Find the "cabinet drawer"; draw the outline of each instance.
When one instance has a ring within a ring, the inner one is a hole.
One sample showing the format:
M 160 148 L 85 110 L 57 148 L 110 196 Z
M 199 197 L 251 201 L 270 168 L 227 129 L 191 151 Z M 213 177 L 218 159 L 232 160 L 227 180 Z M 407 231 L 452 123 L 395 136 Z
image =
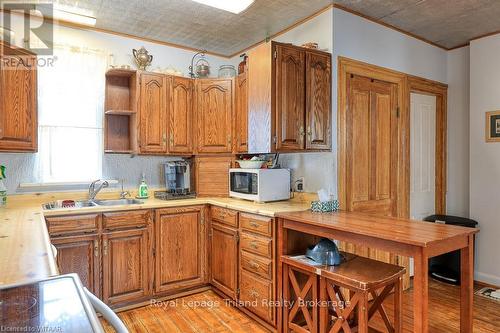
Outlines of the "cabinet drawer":
M 241 252 L 241 267 L 246 270 L 254 273 L 267 279 L 272 279 L 272 260 L 268 259 L 242 251 Z
M 271 323 L 273 322 L 274 318 L 273 312 L 274 308 L 269 304 L 273 301 L 272 292 L 272 283 L 265 279 L 260 278 L 252 274 L 242 270 L 240 285 L 240 301 L 242 301 L 246 304 L 248 309 L 263 319 Z
M 241 238 L 240 245 L 241 243 L 241 249 L 249 252 L 264 256 L 268 258 L 272 258 L 272 240 L 267 238 L 251 235 L 246 233 L 242 233 Z
M 240 213 L 239 219 L 242 229 L 261 234 L 265 236 L 272 237 L 272 218 L 244 213 Z
M 51 236 L 56 235 L 68 234 L 89 233 L 97 232 L 99 225 L 100 214 L 89 214 L 87 215 L 69 216 L 51 217 L 47 217 L 46 220 L 48 229 Z
M 141 228 L 147 226 L 150 220 L 150 210 L 138 210 L 136 211 L 127 211 L 107 213 L 103 213 L 103 228 L 107 230 L 117 229 L 132 228 Z
M 211 209 L 211 218 L 216 220 L 220 222 L 221 223 L 234 227 L 238 227 L 238 212 L 236 211 L 231 210 L 223 208 L 212 206 Z

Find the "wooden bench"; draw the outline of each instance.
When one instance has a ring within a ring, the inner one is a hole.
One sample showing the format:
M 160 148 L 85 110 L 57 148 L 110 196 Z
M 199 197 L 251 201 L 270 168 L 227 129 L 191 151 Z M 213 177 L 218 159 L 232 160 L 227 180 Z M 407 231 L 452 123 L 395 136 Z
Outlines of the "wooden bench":
M 324 333 L 351 332 L 368 333 L 368 323 L 375 313 L 379 312 L 389 332 L 397 333 L 402 332 L 402 277 L 405 272 L 405 268 L 354 255 L 345 254 L 347 261 L 338 266 L 318 266 L 304 256 L 282 256 L 281 260 L 283 264 L 284 332 L 311 333 Z M 382 303 L 394 289 L 394 324 L 391 323 Z M 349 297 L 343 294 L 341 287 L 349 290 Z

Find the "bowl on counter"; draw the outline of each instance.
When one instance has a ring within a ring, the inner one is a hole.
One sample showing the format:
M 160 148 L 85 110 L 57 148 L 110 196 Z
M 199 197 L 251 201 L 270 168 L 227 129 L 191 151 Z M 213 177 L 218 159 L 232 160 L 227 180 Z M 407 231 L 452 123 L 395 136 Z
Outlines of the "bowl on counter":
M 258 160 L 236 160 L 236 161 L 242 169 L 259 169 L 263 166 L 262 165 L 266 163 L 266 161 Z

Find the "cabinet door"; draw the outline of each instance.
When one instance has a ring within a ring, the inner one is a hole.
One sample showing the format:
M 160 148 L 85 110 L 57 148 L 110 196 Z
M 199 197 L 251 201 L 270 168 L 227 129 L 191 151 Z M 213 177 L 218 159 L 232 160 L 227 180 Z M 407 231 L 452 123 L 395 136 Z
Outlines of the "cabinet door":
M 98 235 L 85 235 L 83 236 L 75 236 L 55 238 L 51 239 L 52 244 L 57 248 L 57 264 L 61 274 L 76 273 L 82 281 L 83 285 L 89 289 L 94 294 L 100 298 L 100 288 L 99 277 L 100 271 L 99 267 L 100 259 L 99 240 Z
M 331 79 L 331 56 L 327 55 L 310 52 L 306 52 L 306 145 L 306 149 L 320 149 L 324 150 L 331 149 Z
M 167 152 L 167 134 L 166 111 L 166 95 L 167 93 L 165 76 L 160 74 L 146 73 L 141 73 L 140 81 L 139 134 L 139 145 L 140 153 L 151 153 L 155 154 Z
M 0 151 L 37 151 L 37 79 L 36 56 L 28 56 L 2 55 L 0 58 Z M 3 46 L 3 49 L 7 54 L 9 49 L 7 46 Z
M 193 94 L 193 82 L 190 78 L 174 77 L 170 77 L 170 88 L 168 125 L 169 131 L 169 153 L 192 153 L 193 150 L 192 141 Z
M 237 280 L 238 254 L 238 232 L 234 229 L 221 226 L 217 224 L 212 224 L 211 229 L 211 284 L 226 294 L 236 300 Z
M 232 143 L 233 91 L 233 79 L 201 79 L 197 81 L 197 146 L 198 152 L 205 153 L 232 152 Z
M 236 101 L 235 113 L 236 143 L 236 152 L 241 153 L 246 153 L 248 150 L 247 142 L 248 134 L 248 97 L 247 93 L 248 89 L 247 73 L 246 72 L 239 75 L 236 79 L 235 97 Z
M 207 283 L 207 267 L 206 234 L 204 212 L 204 207 L 189 207 L 184 208 L 160 209 L 156 211 L 155 228 L 155 292 L 158 293 L 183 289 L 193 287 Z
M 305 129 L 304 125 L 305 119 L 305 87 L 304 83 L 305 71 L 304 59 L 305 57 L 305 52 L 294 47 L 283 45 L 275 45 L 276 58 L 275 69 L 275 84 L 276 90 L 275 95 L 276 118 L 277 150 L 282 151 L 299 150 L 304 149 L 304 145 Z
M 140 299 L 148 295 L 150 290 L 149 259 L 152 251 L 149 245 L 149 233 L 147 228 L 137 229 L 124 231 L 120 231 L 103 234 L 102 239 L 103 277 L 103 301 L 111 305 L 119 303 L 132 302 Z

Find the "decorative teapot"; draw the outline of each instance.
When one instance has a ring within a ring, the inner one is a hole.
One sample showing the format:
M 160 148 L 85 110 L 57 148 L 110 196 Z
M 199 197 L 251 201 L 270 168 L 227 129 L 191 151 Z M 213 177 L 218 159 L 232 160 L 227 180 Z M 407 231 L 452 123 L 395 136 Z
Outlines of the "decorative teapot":
M 146 67 L 150 65 L 153 59 L 153 56 L 149 54 L 147 50 L 143 47 L 142 46 L 139 50 L 133 49 L 133 54 L 139 70 L 146 70 Z

